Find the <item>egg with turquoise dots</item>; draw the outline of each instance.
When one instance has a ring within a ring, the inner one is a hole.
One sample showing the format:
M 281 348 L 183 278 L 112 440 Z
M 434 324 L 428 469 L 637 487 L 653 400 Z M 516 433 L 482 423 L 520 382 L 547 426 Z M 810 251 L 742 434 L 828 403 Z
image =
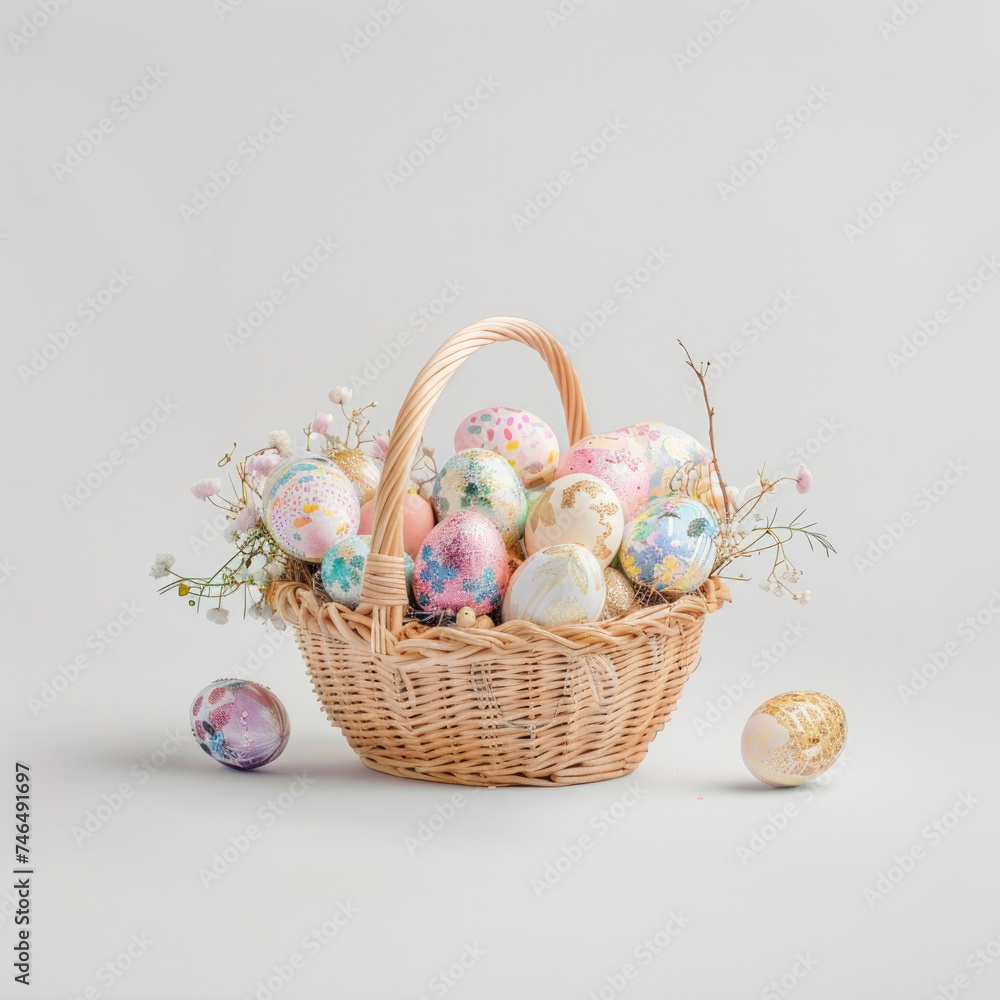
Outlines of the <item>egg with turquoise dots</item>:
M 708 464 L 713 456 L 695 439 L 684 431 L 661 422 L 652 421 L 635 424 L 622 429 L 621 433 L 625 433 L 640 446 L 649 465 L 649 493 L 650 499 L 665 496 L 672 491 L 685 491 L 676 484 L 672 487 L 672 480 L 680 468 L 691 463 L 701 465 Z
M 555 480 L 531 506 L 525 527 L 525 547 L 528 554 L 556 544 L 578 543 L 583 545 L 595 555 L 603 567 L 608 566 L 614 558 L 620 545 L 625 522 L 620 501 L 611 487 L 596 477 L 584 474 L 572 474 Z
M 631 519 L 649 501 L 649 465 L 639 444 L 622 431 L 609 434 L 593 435 L 581 439 L 571 446 L 562 458 L 557 471 L 557 479 L 575 473 L 591 475 L 601 480 L 613 489 L 621 504 L 625 520 Z
M 457 514 L 472 511 L 483 515 L 492 521 L 501 533 L 506 547 L 514 544 L 523 534 L 527 511 L 527 496 L 524 486 L 510 465 L 494 452 L 481 449 L 467 449 L 447 459 L 434 481 L 432 501 L 439 520 L 444 520 Z
M 354 610 L 360 604 L 362 579 L 366 559 L 370 551 L 371 535 L 358 535 L 348 537 L 337 543 L 325 554 L 321 566 L 321 577 L 324 589 L 332 601 Z M 404 568 L 407 590 L 411 593 L 414 560 L 404 552 Z
M 549 425 L 530 412 L 514 407 L 499 406 L 473 412 L 461 423 L 454 436 L 455 452 L 476 448 L 492 451 L 508 462 L 517 474 L 527 490 L 549 482 L 554 478 L 559 458 L 559 446 L 555 435 Z
M 456 611 L 469 606 L 478 616 L 492 614 L 500 605 L 507 587 L 510 573 L 506 546 L 497 526 L 483 514 L 468 510 L 459 512 L 439 522 L 426 536 L 415 561 L 412 582 L 415 601 L 422 610 L 435 612 Z
M 834 699 L 820 692 L 810 691 L 790 691 L 773 697 L 758 707 L 747 722 L 741 738 L 741 750 L 744 762 L 752 774 L 764 783 L 776 786 L 795 786 L 813 780 L 830 768 L 840 754 L 846 741 L 847 725 L 844 710 Z
M 599 619 L 604 609 L 606 594 L 604 573 L 599 561 L 589 549 L 579 544 L 572 543 L 547 547 L 535 552 L 521 564 L 511 578 L 503 603 L 502 616 L 504 622 L 519 619 L 530 621 L 544 628 L 583 623 Z
M 264 524 L 279 546 L 288 554 L 303 561 L 319 563 L 335 542 L 358 531 L 360 520 L 360 505 L 353 485 L 336 464 L 322 457 L 298 455 L 284 460 L 271 471 L 262 490 Z
M 673 593 L 688 593 L 696 589 L 708 578 L 715 562 L 719 524 L 714 513 L 698 500 L 676 494 L 654 500 L 625 526 L 620 553 L 621 569 L 629 579 L 660 592 Z

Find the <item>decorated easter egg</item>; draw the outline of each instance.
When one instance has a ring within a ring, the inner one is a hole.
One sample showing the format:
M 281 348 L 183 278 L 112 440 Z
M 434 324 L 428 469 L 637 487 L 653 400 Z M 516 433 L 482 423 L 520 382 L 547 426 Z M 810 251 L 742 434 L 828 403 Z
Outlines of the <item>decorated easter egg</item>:
M 422 610 L 436 612 L 470 607 L 477 615 L 491 614 L 500 604 L 509 579 L 508 557 L 502 536 L 494 523 L 484 515 L 474 511 L 461 511 L 439 522 L 426 536 L 417 556 L 413 573 L 413 591 L 417 604 Z
M 440 521 L 461 512 L 475 511 L 489 518 L 499 529 L 506 545 L 513 545 L 523 534 L 527 511 L 527 499 L 524 487 L 510 465 L 494 452 L 481 449 L 467 449 L 453 456 L 446 461 L 436 478 L 433 489 L 433 505 Z
M 834 699 L 820 692 L 806 691 L 791 691 L 773 697 L 758 707 L 747 722 L 742 734 L 741 749 L 744 762 L 751 773 L 761 781 L 774 786 L 794 786 L 813 780 L 829 768 L 840 754 L 845 744 L 847 729 L 845 712 Z
M 269 475 L 262 490 L 264 524 L 278 544 L 287 554 L 307 562 L 320 562 L 330 547 L 339 539 L 357 532 L 360 519 L 360 506 L 352 483 L 332 461 L 321 457 L 299 455 L 279 463 Z
M 672 485 L 672 480 L 679 469 L 689 463 L 706 464 L 712 460 L 712 454 L 690 435 L 677 428 L 656 421 L 634 424 L 621 430 L 639 444 L 649 465 L 650 476 L 649 489 L 651 498 L 664 496 L 671 492 L 686 492 L 679 483 Z
M 331 459 L 351 482 L 360 503 L 371 497 L 378 484 L 383 463 L 358 449 L 341 448 L 330 455 Z
M 424 539 L 435 523 L 434 509 L 429 501 L 412 489 L 405 494 L 403 502 L 403 540 L 404 550 L 410 557 L 415 558 Z M 375 500 L 372 496 L 361 506 L 359 533 L 370 535 L 372 531 Z
M 522 618 L 544 627 L 573 624 L 598 620 L 604 608 L 606 590 L 602 567 L 592 552 L 582 545 L 571 543 L 547 547 L 531 554 L 512 576 L 502 606 L 503 622 Z
M 603 572 L 606 589 L 605 616 L 610 617 L 617 617 L 628 612 L 635 600 L 635 593 L 634 588 L 626 576 L 620 571 L 609 566 L 604 568 Z
M 478 410 L 468 416 L 455 432 L 454 445 L 456 452 L 477 448 L 493 451 L 509 462 L 525 487 L 530 488 L 550 482 L 554 477 L 559 458 L 558 442 L 552 429 L 538 417 L 526 411 L 512 407 L 499 406 L 484 410 Z
M 614 432 L 606 435 L 593 435 L 582 439 L 570 447 L 561 460 L 557 472 L 557 479 L 573 473 L 584 473 L 598 478 L 612 488 L 621 504 L 625 521 L 630 520 L 649 500 L 649 465 L 644 456 L 641 446 L 624 432 Z
M 351 609 L 357 608 L 360 603 L 362 578 L 366 559 L 370 549 L 371 535 L 358 535 L 348 537 L 337 543 L 326 553 L 321 565 L 321 577 L 324 589 L 332 600 Z M 408 592 L 411 588 L 414 560 L 404 551 L 404 570 Z
M 290 731 L 288 716 L 281 702 L 269 689 L 252 681 L 224 678 L 202 689 L 191 704 L 190 717 L 192 732 L 197 742 L 206 753 L 219 762 L 235 768 L 249 770 L 265 765 L 279 756 L 288 742 Z
M 532 506 L 526 522 L 524 543 L 528 555 L 552 545 L 575 543 L 582 544 L 596 556 L 602 567 L 610 565 L 620 545 L 625 522 L 620 501 L 610 486 L 592 475 L 574 473 L 555 480 Z
M 654 500 L 625 526 L 620 553 L 621 568 L 630 579 L 660 592 L 690 593 L 705 581 L 713 568 L 719 524 L 713 512 L 697 500 L 676 494 Z

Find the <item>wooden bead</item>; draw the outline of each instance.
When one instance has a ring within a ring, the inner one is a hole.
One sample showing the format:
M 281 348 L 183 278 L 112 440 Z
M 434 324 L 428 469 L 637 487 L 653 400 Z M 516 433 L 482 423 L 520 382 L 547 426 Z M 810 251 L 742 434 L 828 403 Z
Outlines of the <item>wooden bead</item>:
M 475 628 L 490 629 L 495 627 L 495 623 L 491 617 L 483 614 L 475 619 Z
M 476 623 L 477 617 L 473 609 L 467 606 L 460 609 L 456 615 L 456 625 L 462 627 L 473 627 Z

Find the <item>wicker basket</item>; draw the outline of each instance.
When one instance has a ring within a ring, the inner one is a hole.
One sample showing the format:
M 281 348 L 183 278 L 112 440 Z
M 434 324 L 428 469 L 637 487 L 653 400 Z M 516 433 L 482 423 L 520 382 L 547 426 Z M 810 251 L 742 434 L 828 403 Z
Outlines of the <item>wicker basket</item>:
M 317 694 L 329 718 L 369 768 L 400 776 L 469 785 L 563 785 L 610 779 L 629 773 L 641 762 L 652 739 L 670 717 L 684 683 L 697 661 L 704 617 L 730 599 L 726 584 L 712 578 L 695 594 L 635 607 L 622 617 L 546 630 L 520 619 L 489 629 L 428 627 L 403 616 L 408 602 L 403 569 L 402 504 L 409 485 L 410 464 L 430 411 L 451 375 L 477 349 L 499 341 L 515 341 L 535 349 L 548 364 L 560 391 L 571 444 L 590 433 L 589 419 L 577 374 L 562 346 L 539 326 L 524 320 L 500 317 L 477 322 L 447 340 L 420 372 L 403 404 L 393 430 L 375 504 L 371 551 L 366 562 L 361 604 L 356 610 L 318 601 L 308 584 L 285 581 L 272 585 L 268 600 L 292 626 Z

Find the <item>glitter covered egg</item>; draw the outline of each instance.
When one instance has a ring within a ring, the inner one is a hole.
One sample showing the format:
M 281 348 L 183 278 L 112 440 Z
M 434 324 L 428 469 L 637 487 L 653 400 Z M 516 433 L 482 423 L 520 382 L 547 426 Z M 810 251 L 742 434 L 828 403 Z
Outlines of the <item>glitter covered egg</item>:
M 576 473 L 555 480 L 531 506 L 525 529 L 525 547 L 528 555 L 552 545 L 574 543 L 581 544 L 592 552 L 603 567 L 611 563 L 621 543 L 625 521 L 620 501 L 611 487 L 601 480 L 591 475 Z
M 352 449 L 343 448 L 333 453 L 330 457 L 351 483 L 360 503 L 370 498 L 378 485 L 382 469 L 382 462 L 356 448 Z
M 559 459 L 559 446 L 554 432 L 544 421 L 529 412 L 513 407 L 500 406 L 471 413 L 455 432 L 454 445 L 456 452 L 471 449 L 483 449 L 495 452 L 509 463 L 527 489 L 548 483 L 554 478 Z
M 321 577 L 324 589 L 332 601 L 354 610 L 360 604 L 362 580 L 366 558 L 370 551 L 371 535 L 359 535 L 348 537 L 337 543 L 326 553 L 321 565 Z M 404 551 L 404 568 L 407 588 L 411 593 L 414 560 Z
M 565 544 L 547 547 L 530 555 L 512 576 L 503 602 L 502 617 L 504 622 L 519 619 L 527 620 L 543 627 L 576 624 L 599 619 L 604 609 L 606 589 L 602 566 L 590 550 L 580 544 Z
M 625 526 L 620 553 L 621 569 L 630 579 L 661 592 L 688 593 L 698 588 L 709 576 L 715 560 L 719 525 L 714 513 L 699 501 L 676 493 L 652 502 Z
M 847 731 L 846 716 L 841 706 L 832 698 L 820 692 L 808 691 L 791 691 L 773 697 L 758 707 L 747 722 L 742 734 L 741 749 L 744 762 L 752 774 L 761 781 L 774 786 L 796 786 L 817 778 L 833 764 L 844 747 Z
M 527 496 L 523 485 L 509 464 L 494 452 L 481 449 L 467 449 L 449 458 L 436 477 L 433 489 L 433 505 L 439 519 L 443 520 L 462 512 L 474 511 L 487 517 L 498 527 L 506 546 L 514 544 L 523 534 L 527 511 Z
M 278 544 L 287 554 L 307 562 L 320 562 L 331 546 L 339 539 L 357 532 L 360 520 L 360 506 L 352 483 L 334 463 L 324 458 L 301 455 L 287 459 L 275 467 L 266 480 L 262 491 L 264 524 Z
M 654 421 L 635 424 L 622 429 L 619 433 L 625 433 L 641 447 L 643 454 L 649 465 L 649 498 L 662 497 L 673 491 L 687 492 L 680 484 L 670 485 L 680 468 L 691 463 L 704 466 L 712 460 L 712 455 L 695 438 L 678 428 Z
M 633 585 L 623 573 L 609 566 L 603 570 L 607 595 L 605 605 L 605 613 L 607 617 L 617 617 L 628 612 L 635 600 L 635 593 Z
M 500 605 L 508 583 L 510 573 L 506 548 L 499 530 L 489 518 L 475 511 L 463 511 L 455 514 L 438 523 L 427 535 L 415 561 L 413 576 L 413 590 L 416 603 L 422 610 L 436 612 L 470 607 L 479 615 L 490 614 Z
M 625 520 L 630 520 L 649 500 L 649 465 L 644 456 L 641 446 L 624 432 L 615 432 L 611 434 L 587 436 L 571 446 L 559 463 L 556 477 L 561 478 L 572 473 L 581 473 L 595 476 L 613 489 L 621 504 Z
M 287 744 L 290 733 L 289 719 L 283 705 L 270 690 L 255 682 L 224 678 L 202 689 L 191 705 L 190 718 L 193 735 L 203 750 L 220 763 L 239 769 L 250 770 L 266 764 L 278 757 Z

